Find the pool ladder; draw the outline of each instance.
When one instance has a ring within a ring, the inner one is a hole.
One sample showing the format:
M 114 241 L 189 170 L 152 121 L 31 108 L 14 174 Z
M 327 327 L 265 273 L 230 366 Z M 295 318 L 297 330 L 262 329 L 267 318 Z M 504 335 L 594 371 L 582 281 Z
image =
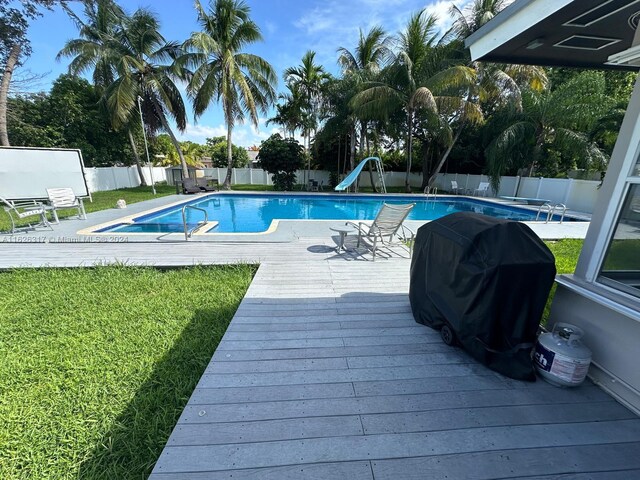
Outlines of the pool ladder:
M 434 186 L 435 187 L 431 187 L 427 186 L 426 188 L 425 186 L 424 192 L 427 201 L 431 200 L 429 199 L 436 200 L 437 196 L 438 188 Z
M 546 213 L 545 223 L 549 223 L 553 218 L 557 210 L 560 215 L 560 222 L 558 223 L 563 223 L 567 208 L 565 204 L 558 204 L 552 205 L 549 203 L 545 203 L 539 207 L 536 217 L 536 221 L 538 221 L 542 213 Z
M 185 237 L 185 241 L 188 241 L 191 236 L 203 226 L 208 223 L 208 215 L 206 210 L 202 208 L 191 205 L 185 205 L 182 209 L 182 216 L 183 226 Z M 203 212 L 204 214 L 204 221 L 198 222 L 196 226 L 191 229 L 188 228 L 186 217 L 186 209 L 191 209 Z

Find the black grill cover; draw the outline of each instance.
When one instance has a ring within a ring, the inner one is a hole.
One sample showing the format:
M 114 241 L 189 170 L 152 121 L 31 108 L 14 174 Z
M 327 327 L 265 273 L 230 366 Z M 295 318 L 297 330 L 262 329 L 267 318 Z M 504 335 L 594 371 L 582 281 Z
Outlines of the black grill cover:
M 445 324 L 449 324 L 463 348 L 475 358 L 490 368 L 511 378 L 534 381 L 535 377 L 530 355 L 531 347 L 535 341 L 538 327 L 556 272 L 553 254 L 531 229 L 522 223 L 466 212 L 452 214 L 426 224 L 418 229 L 411 266 L 410 287 L 410 301 L 414 317 L 417 322 L 439 330 Z

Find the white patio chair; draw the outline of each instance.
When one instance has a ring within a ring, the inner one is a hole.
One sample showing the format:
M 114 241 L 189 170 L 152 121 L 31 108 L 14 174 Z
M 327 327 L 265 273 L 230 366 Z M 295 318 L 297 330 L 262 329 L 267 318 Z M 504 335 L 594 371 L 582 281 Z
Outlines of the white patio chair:
M 10 218 L 11 224 L 11 229 L 10 233 L 15 233 L 22 230 L 34 229 L 41 226 L 53 229 L 47 219 L 45 206 L 35 201 L 24 201 L 18 202 L 10 201 L 0 197 L 0 202 Z M 16 225 L 16 221 L 28 218 L 37 216 L 40 220 L 35 224 L 28 223 L 27 225 Z
M 78 212 L 78 217 L 81 219 L 86 219 L 86 214 L 82 199 L 76 196 L 72 189 L 67 187 L 68 188 L 55 188 L 47 189 L 47 193 L 50 205 L 51 205 L 55 224 L 59 223 L 59 219 L 57 213 L 57 209 L 62 209 L 77 208 Z
M 478 188 L 474 190 L 474 195 L 481 196 L 479 195 L 486 197 L 488 193 L 490 185 L 489 182 L 480 182 Z
M 370 242 L 367 246 L 371 251 L 375 262 L 376 253 L 380 245 L 387 247 L 390 246 L 400 246 L 407 249 L 410 257 L 415 236 L 414 232 L 402 224 L 416 204 L 394 205 L 384 203 L 373 222 L 346 222 L 346 224 L 355 227 L 358 231 L 357 248 L 361 243 Z
M 460 186 L 459 188 L 457 181 L 453 180 L 451 182 L 451 191 L 457 195 L 462 191 L 464 194 L 464 188 L 463 190 Z

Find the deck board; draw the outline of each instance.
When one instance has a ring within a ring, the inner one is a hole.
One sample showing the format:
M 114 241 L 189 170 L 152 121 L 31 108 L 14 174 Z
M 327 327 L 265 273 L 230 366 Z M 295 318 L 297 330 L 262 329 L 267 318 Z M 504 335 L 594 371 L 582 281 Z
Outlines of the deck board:
M 628 479 L 637 478 L 630 470 L 640 468 L 640 458 L 637 454 L 640 448 L 640 442 L 618 444 L 601 444 L 581 446 L 555 447 L 544 447 L 531 449 L 517 448 L 499 451 L 476 452 L 465 454 L 417 457 L 392 460 L 381 460 L 371 461 L 376 480 L 423 480 L 427 478 L 443 478 L 444 471 L 449 478 L 475 480 L 529 478 L 596 479 Z M 620 476 L 614 475 L 616 470 L 624 472 Z M 588 472 L 584 476 L 579 472 Z
M 264 261 L 159 459 L 151 478 L 155 480 L 242 478 L 396 479 L 401 478 L 503 478 L 528 476 L 580 478 L 581 473 L 590 478 L 634 474 L 640 466 L 640 419 L 589 382 L 576 389 L 558 389 L 540 381 L 531 383 L 509 380 L 479 364 L 462 351 L 445 346 L 436 332 L 413 321 L 407 295 L 409 261 L 399 260 L 368 262 L 313 261 L 292 265 Z

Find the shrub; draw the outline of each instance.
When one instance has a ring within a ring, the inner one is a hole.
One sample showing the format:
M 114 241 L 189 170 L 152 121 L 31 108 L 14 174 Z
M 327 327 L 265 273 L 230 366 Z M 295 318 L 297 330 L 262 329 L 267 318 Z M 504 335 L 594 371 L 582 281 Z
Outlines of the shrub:
M 295 171 L 303 166 L 304 154 L 304 149 L 295 139 L 291 138 L 284 139 L 278 134 L 274 134 L 262 143 L 258 157 L 261 167 L 272 175 L 272 180 L 276 190 L 293 190 L 296 180 Z

